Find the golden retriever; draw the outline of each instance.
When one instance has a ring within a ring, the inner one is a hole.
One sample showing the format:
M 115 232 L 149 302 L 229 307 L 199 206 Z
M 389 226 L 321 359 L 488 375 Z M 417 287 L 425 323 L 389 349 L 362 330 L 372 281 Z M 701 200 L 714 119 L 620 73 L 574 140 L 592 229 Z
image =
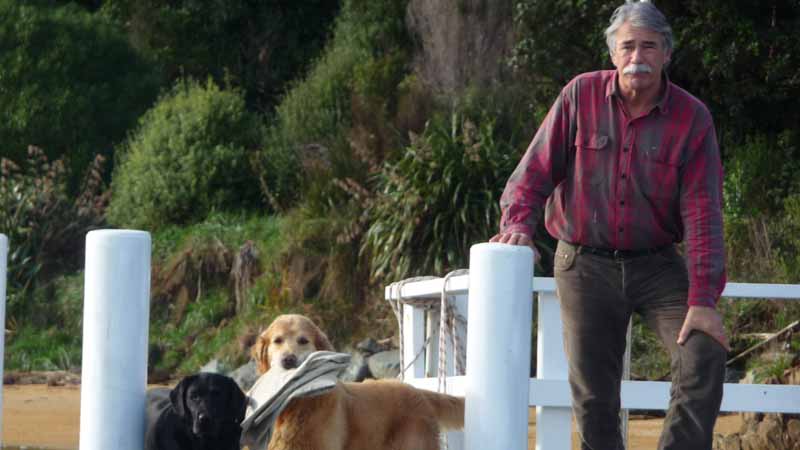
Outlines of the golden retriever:
M 380 380 L 361 383 L 338 383 L 334 389 L 321 395 L 296 399 L 292 401 L 277 419 L 268 450 L 439 450 L 439 430 L 463 428 L 465 399 L 418 389 L 398 381 Z M 280 315 L 257 339 L 252 348 L 252 354 L 258 365 L 259 372 L 264 373 L 272 367 L 287 370 L 296 368 L 313 352 L 319 350 L 334 351 L 327 337 L 308 317 L 300 315 Z

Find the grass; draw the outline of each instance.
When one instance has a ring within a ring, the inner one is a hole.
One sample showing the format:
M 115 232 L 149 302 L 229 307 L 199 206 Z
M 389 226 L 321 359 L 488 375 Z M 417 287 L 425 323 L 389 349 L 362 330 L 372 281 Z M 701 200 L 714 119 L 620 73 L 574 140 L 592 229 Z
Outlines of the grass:
M 213 238 L 219 239 L 223 244 L 230 248 L 237 248 L 249 239 L 256 240 L 263 254 L 268 255 L 274 253 L 279 242 L 277 238 L 280 232 L 281 217 L 275 216 L 267 216 L 256 214 L 246 215 L 242 214 L 214 212 L 202 222 L 187 226 L 169 225 L 152 235 L 152 256 L 154 261 L 164 261 L 177 251 L 183 246 L 195 242 L 206 241 Z
M 40 328 L 28 326 L 24 326 L 13 331 L 6 350 L 5 361 L 5 370 L 18 371 L 49 370 L 69 370 L 80 366 L 81 356 L 81 335 L 80 331 L 66 329 L 56 326 L 45 328 Z

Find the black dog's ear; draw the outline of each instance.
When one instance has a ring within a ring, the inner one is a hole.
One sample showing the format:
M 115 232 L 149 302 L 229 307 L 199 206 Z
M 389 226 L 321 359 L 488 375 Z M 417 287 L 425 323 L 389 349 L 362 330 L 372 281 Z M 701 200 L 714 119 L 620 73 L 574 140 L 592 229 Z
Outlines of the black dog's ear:
M 236 423 L 241 423 L 244 419 L 248 403 L 248 399 L 239 386 L 233 379 L 229 378 L 227 380 L 231 385 L 228 389 L 230 393 L 229 404 L 231 416 L 235 418 Z
M 191 417 L 188 418 L 186 404 L 186 392 L 191 384 L 197 379 L 197 375 L 191 375 L 182 379 L 178 384 L 170 393 L 170 400 L 173 407 L 178 416 L 182 418 L 191 420 Z

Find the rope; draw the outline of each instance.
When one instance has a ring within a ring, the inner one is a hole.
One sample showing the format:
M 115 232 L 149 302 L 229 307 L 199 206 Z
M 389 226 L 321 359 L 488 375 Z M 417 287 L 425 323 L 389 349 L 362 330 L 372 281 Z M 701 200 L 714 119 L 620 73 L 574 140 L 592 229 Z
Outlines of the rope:
M 428 338 L 425 344 L 420 349 L 412 360 L 407 365 L 404 365 L 404 334 L 402 305 L 410 302 L 402 297 L 402 289 L 405 284 L 412 282 L 438 278 L 431 276 L 421 276 L 406 279 L 396 282 L 390 284 L 390 292 L 392 292 L 392 297 L 389 301 L 398 323 L 399 329 L 399 363 L 401 370 L 398 377 L 403 381 L 405 371 L 417 360 L 427 346 Z M 414 303 L 426 303 L 423 301 L 417 301 Z
M 446 378 L 447 344 L 451 340 L 453 349 L 456 375 L 463 375 L 465 371 L 465 359 L 463 346 L 458 337 L 457 325 L 461 323 L 466 328 L 466 319 L 461 315 L 457 313 L 451 301 L 454 297 L 447 294 L 447 286 L 451 277 L 469 273 L 468 269 L 458 269 L 448 273 L 443 279 L 441 295 L 438 301 L 440 319 L 439 323 L 438 360 L 438 366 L 437 370 L 438 382 L 437 392 L 446 393 Z M 404 361 L 404 338 L 402 305 L 407 304 L 413 304 L 419 307 L 435 308 L 437 304 L 437 299 L 407 299 L 402 297 L 402 288 L 406 283 L 425 280 L 435 279 L 438 277 L 425 276 L 406 279 L 390 284 L 391 295 L 389 301 L 397 320 L 399 328 L 399 357 L 401 370 L 398 377 L 403 381 L 405 372 L 420 356 L 428 346 L 431 336 L 427 336 L 425 341 L 412 360 L 406 365 Z M 448 450 L 448 445 L 446 433 L 440 433 L 441 448 Z
M 456 375 L 463 375 L 465 371 L 464 353 L 459 341 L 456 326 L 457 322 L 465 324 L 466 320 L 461 316 L 457 314 L 454 307 L 451 302 L 452 296 L 447 295 L 447 285 L 451 277 L 466 274 L 468 273 L 468 269 L 458 269 L 447 274 L 444 278 L 442 285 L 440 311 L 439 338 L 438 379 L 438 392 L 446 392 L 446 369 L 447 347 L 448 340 L 452 341 L 454 354 L 455 368 Z

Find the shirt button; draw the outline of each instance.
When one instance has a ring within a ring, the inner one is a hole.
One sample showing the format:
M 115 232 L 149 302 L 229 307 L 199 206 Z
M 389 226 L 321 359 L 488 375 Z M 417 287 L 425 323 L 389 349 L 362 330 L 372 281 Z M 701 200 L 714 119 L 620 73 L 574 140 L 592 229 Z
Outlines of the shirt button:
M 623 232 L 624 230 L 624 228 L 623 227 L 619 227 L 619 232 Z
M 627 152 L 629 151 L 629 147 L 627 146 L 626 145 L 623 149 L 623 152 Z
M 624 205 L 625 203 L 624 199 L 623 201 L 622 199 L 620 202 L 620 205 Z
M 621 177 L 622 179 L 626 179 L 626 174 L 622 174 Z

